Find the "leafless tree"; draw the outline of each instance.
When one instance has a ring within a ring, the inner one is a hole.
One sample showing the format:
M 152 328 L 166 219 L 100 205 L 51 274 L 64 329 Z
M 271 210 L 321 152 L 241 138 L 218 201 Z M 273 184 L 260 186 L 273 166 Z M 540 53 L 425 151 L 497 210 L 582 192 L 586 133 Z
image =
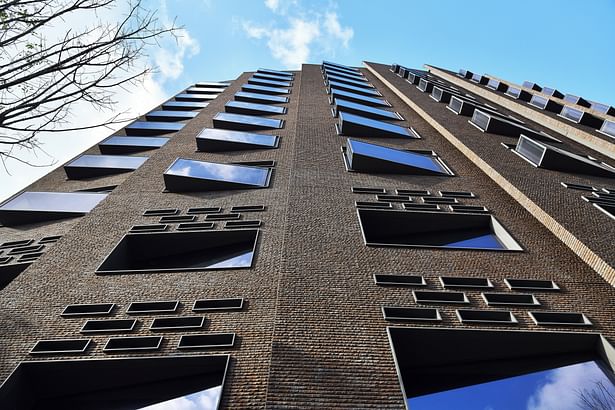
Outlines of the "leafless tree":
M 39 148 L 37 137 L 42 132 L 59 132 L 107 126 L 128 120 L 126 113 L 113 114 L 114 94 L 117 89 L 137 84 L 151 69 L 143 64 L 146 47 L 155 43 L 163 35 L 175 35 L 178 28 L 161 26 L 154 13 L 143 8 L 142 0 L 131 1 L 119 21 L 104 21 L 100 15 L 126 5 L 126 0 L 0 0 L 0 160 L 4 163 L 9 157 L 27 163 L 16 152 L 15 147 Z M 110 110 L 109 118 L 102 122 L 77 126 L 71 124 L 70 111 L 76 102 L 85 102 L 102 111 Z M 76 29 L 69 26 L 69 20 L 86 16 L 88 20 L 95 16 L 95 24 Z M 62 32 L 58 41 L 49 32 Z
M 615 395 L 612 389 L 608 388 L 603 381 L 594 381 L 594 388 L 589 388 L 577 391 L 579 401 L 578 405 L 580 410 L 615 410 Z

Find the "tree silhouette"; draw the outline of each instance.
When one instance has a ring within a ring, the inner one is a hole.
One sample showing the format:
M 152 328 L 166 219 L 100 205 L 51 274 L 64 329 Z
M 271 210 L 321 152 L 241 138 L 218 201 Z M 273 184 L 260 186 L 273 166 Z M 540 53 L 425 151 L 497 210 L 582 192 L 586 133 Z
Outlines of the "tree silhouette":
M 9 158 L 28 163 L 16 154 L 15 147 L 34 149 L 39 147 L 37 136 L 42 132 L 71 131 L 112 125 L 129 119 L 125 113 L 111 113 L 115 103 L 113 96 L 117 89 L 138 83 L 151 69 L 143 65 L 142 58 L 146 46 L 154 44 L 160 36 L 167 34 L 175 35 L 178 27 L 162 27 L 153 12 L 144 9 L 140 0 L 135 0 L 128 3 L 127 11 L 119 21 L 103 21 L 100 15 L 127 5 L 121 0 L 0 0 L 0 159 L 3 163 Z M 71 107 L 78 102 L 86 102 L 100 111 L 110 111 L 109 118 L 103 121 L 82 126 L 71 126 L 70 117 Z M 67 26 L 58 41 L 48 37 L 50 31 L 57 30 L 59 25 L 66 25 L 67 18 L 78 18 L 87 14 L 89 19 L 95 16 L 96 23 L 78 30 Z

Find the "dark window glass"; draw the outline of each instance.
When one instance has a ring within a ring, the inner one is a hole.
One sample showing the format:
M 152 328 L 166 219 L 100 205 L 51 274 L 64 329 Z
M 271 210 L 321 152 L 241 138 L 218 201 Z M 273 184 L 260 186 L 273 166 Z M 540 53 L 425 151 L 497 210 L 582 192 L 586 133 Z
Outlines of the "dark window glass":
M 288 103 L 288 97 L 269 95 L 260 93 L 254 93 L 248 92 L 240 91 L 234 94 L 235 100 L 242 101 L 264 102 L 267 103 Z
M 277 81 L 288 81 L 293 80 L 291 79 L 293 78 L 284 76 L 267 74 L 265 73 L 257 72 L 252 75 L 253 78 L 259 78 L 272 80 Z
M 395 120 L 401 120 L 402 118 L 398 113 L 381 109 L 375 108 L 374 107 L 345 100 L 336 98 L 334 101 L 334 110 L 336 111 L 336 115 L 341 111 L 358 114 L 371 118 Z
M 226 130 L 221 129 L 205 128 L 197 135 L 197 140 L 202 139 L 207 140 L 222 141 L 243 144 L 255 145 L 272 148 L 277 147 L 278 143 L 279 137 L 271 135 L 259 134 L 246 132 Z
M 353 154 L 348 158 L 352 168 L 353 156 L 358 154 L 363 156 L 379 158 L 384 160 L 414 167 L 448 175 L 450 175 L 447 169 L 435 157 L 428 155 L 424 155 L 415 153 L 363 142 L 355 140 L 348 139 L 347 144 L 347 151 Z
M 225 104 L 225 108 L 227 112 L 246 113 L 255 113 L 269 115 L 286 114 L 286 108 L 277 106 L 238 101 L 230 101 Z
M 178 158 L 165 172 L 166 175 L 172 175 L 190 177 L 201 179 L 213 180 L 262 187 L 267 186 L 271 170 L 263 168 L 238 165 L 224 164 Z
M 357 209 L 366 245 L 379 246 L 426 247 L 461 249 L 501 250 L 518 251 L 522 249 L 505 230 L 493 216 L 484 214 L 441 213 L 431 212 L 363 209 Z
M 401 136 L 415 138 L 408 128 L 382 121 L 375 120 L 361 116 L 356 115 L 345 112 L 343 112 L 339 114 L 339 120 L 340 130 L 342 134 L 350 136 L 377 136 L 375 135 L 370 135 L 370 131 L 379 134 L 378 136 Z
M 258 234 L 258 229 L 246 229 L 227 231 L 179 231 L 163 233 L 142 233 L 125 235 L 96 271 L 102 274 L 119 274 L 129 272 L 193 271 L 246 268 L 251 267 L 255 251 Z
M 293 86 L 291 82 L 280 81 L 251 77 L 253 78 L 248 79 L 248 83 L 251 84 L 270 86 L 279 87 L 289 87 Z
M 357 68 L 348 66 L 333 62 L 324 60 L 322 65 L 326 65 L 336 67 L 347 70 L 356 72 L 360 72 L 359 71 Z
M 329 67 L 325 67 L 324 71 L 322 72 L 326 75 L 332 74 L 346 78 L 358 81 L 363 81 L 363 80 L 367 81 L 363 75 L 359 73 L 354 73 Z
M 245 84 L 242 86 L 242 90 L 247 91 L 258 92 L 270 94 L 289 94 L 291 90 L 287 88 L 271 87 L 252 84 Z
M 216 114 L 213 119 L 214 127 L 218 128 L 245 129 L 278 129 L 283 127 L 283 120 L 246 115 L 230 113 L 221 113 Z

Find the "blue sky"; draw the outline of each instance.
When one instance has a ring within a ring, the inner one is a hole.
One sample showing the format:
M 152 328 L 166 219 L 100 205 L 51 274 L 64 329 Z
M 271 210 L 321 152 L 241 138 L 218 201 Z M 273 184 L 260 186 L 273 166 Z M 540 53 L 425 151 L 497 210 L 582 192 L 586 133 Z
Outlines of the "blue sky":
M 466 68 L 474 72 L 491 74 L 515 82 L 529 80 L 598 101 L 615 105 L 615 47 L 614 0 L 595 0 L 584 2 L 565 0 L 472 1 L 464 2 L 450 0 L 434 1 L 394 0 L 388 1 L 320 0 L 145 0 L 145 6 L 155 11 L 162 24 L 173 22 L 184 28 L 176 41 L 168 39 L 150 48 L 143 62 L 158 68 L 156 73 L 146 79 L 142 86 L 127 91 L 121 90 L 116 97 L 118 112 L 128 108 L 133 115 L 143 114 L 178 91 L 197 81 L 234 79 L 242 72 L 264 67 L 279 69 L 299 68 L 301 63 L 318 63 L 326 59 L 350 65 L 360 65 L 363 60 L 400 64 L 416 68 L 425 63 L 452 69 Z M 4 199 L 109 135 L 114 130 L 99 129 L 91 131 L 40 136 L 43 151 L 23 152 L 21 157 L 43 167 L 36 168 L 9 161 L 6 170 L 0 167 L 0 200 Z M 82 106 L 75 108 L 75 121 L 94 121 L 111 116 Z M 90 15 L 53 27 L 52 34 L 58 35 L 78 24 L 95 24 L 97 16 Z M 122 18 L 121 6 L 103 16 L 112 21 Z

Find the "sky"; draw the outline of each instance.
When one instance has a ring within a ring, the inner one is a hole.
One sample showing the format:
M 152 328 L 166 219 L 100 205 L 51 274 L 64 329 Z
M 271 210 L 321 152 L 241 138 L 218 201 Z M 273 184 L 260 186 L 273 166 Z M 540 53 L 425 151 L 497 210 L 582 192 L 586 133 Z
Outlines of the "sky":
M 132 89 L 119 91 L 116 96 L 118 110 L 129 110 L 132 115 L 144 114 L 167 98 L 197 81 L 232 80 L 243 72 L 263 67 L 275 69 L 299 69 L 302 63 L 318 64 L 324 59 L 358 67 L 364 61 L 395 63 L 414 68 L 429 64 L 454 70 L 464 68 L 477 73 L 486 73 L 518 83 L 528 80 L 593 100 L 615 105 L 615 23 L 615 0 L 595 0 L 584 2 L 568 0 L 533 0 L 460 2 L 452 0 L 417 1 L 413 0 L 369 1 L 365 0 L 145 0 L 145 7 L 155 11 L 162 25 L 176 24 L 181 27 L 177 39 L 168 38 L 149 48 L 143 63 L 156 68 L 156 72 L 146 78 L 143 84 Z M 43 148 L 34 152 L 20 151 L 20 156 L 39 167 L 27 166 L 10 160 L 0 170 L 0 201 L 8 197 L 97 142 L 113 133 L 113 129 L 99 129 L 80 132 L 45 134 L 40 137 Z M 82 105 L 74 108 L 74 121 L 91 122 L 111 116 Z M 122 7 L 108 11 L 103 17 L 111 21 L 122 18 Z M 58 35 L 76 24 L 69 19 L 51 30 Z M 83 24 L 95 24 L 101 15 L 80 16 L 78 21 Z

